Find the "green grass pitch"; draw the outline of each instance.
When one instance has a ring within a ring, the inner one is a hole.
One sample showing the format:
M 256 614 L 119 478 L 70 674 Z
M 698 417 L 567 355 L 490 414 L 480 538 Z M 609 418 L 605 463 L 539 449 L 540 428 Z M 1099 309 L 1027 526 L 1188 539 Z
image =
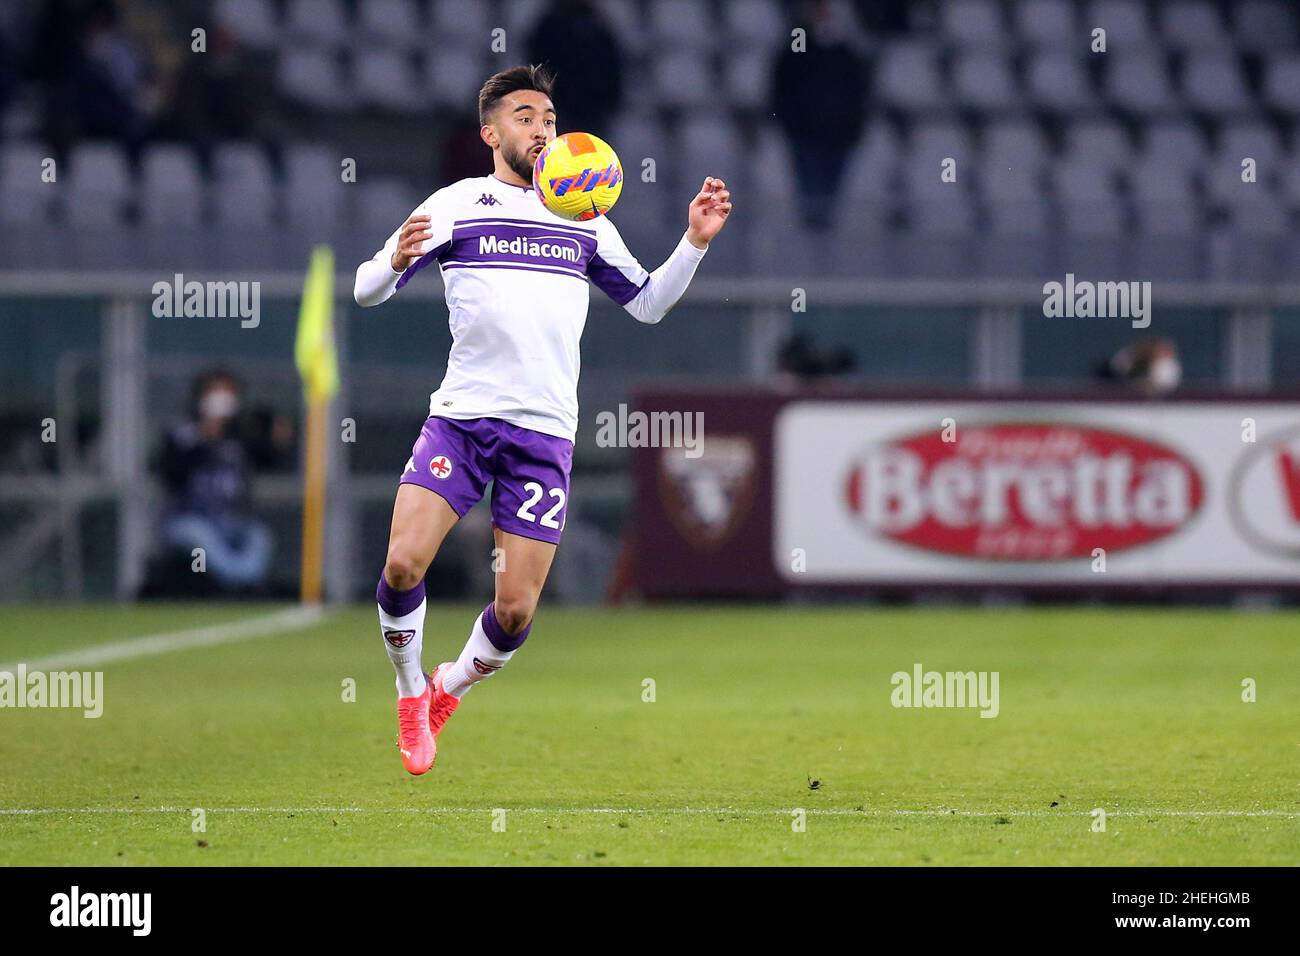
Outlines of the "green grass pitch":
M 333 611 L 314 625 L 250 640 L 104 663 L 104 716 L 91 720 L 71 710 L 0 709 L 0 862 L 6 865 L 473 864 L 1295 865 L 1300 862 L 1300 615 L 1185 610 L 1053 609 L 1018 610 L 725 607 L 570 609 L 543 606 L 528 645 L 502 673 L 471 691 L 443 734 L 438 762 L 424 778 L 406 776 L 396 752 L 392 678 L 370 606 Z M 0 666 L 98 644 L 265 615 L 275 608 L 218 605 L 0 607 Z M 893 708 L 889 677 L 920 662 L 927 670 L 999 672 L 1000 714 L 988 720 L 969 709 Z M 424 639 L 427 666 L 458 653 L 477 606 L 431 606 Z M 1242 679 L 1255 679 L 1258 700 L 1242 701 Z M 1107 811 L 1105 832 L 1094 831 L 1094 807 Z M 193 808 L 205 810 L 206 829 L 195 832 Z M 355 680 L 356 702 L 343 700 L 346 680 Z

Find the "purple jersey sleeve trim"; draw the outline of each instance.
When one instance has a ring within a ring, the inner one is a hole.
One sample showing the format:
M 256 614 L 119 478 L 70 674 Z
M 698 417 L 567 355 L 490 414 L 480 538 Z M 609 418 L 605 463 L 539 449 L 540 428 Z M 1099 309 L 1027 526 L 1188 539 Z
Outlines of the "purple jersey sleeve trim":
M 450 240 L 438 246 L 427 253 L 405 270 L 395 285 L 395 291 L 401 289 L 411 278 L 417 272 L 430 262 L 439 259 L 447 250 L 450 246 Z
M 593 254 L 588 266 L 588 275 L 592 282 L 620 306 L 625 305 L 638 294 L 648 281 L 648 277 L 638 285 L 629 280 L 619 269 L 609 264 L 598 254 Z

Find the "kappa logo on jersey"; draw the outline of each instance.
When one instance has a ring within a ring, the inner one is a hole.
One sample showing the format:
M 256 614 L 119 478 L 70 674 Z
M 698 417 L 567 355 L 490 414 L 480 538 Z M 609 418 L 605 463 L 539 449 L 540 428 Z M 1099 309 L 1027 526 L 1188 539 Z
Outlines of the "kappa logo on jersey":
M 429 466 L 429 470 L 434 477 L 445 480 L 452 474 L 453 466 L 450 460 L 447 456 L 440 454 L 431 459 Z
M 385 629 L 384 634 L 385 640 L 391 645 L 397 648 L 405 647 L 412 640 L 415 635 L 415 630 L 412 629 L 408 630 Z
M 500 665 L 493 665 L 485 663 L 481 659 L 474 657 L 472 661 L 474 667 L 480 674 L 489 675 L 501 668 Z
M 474 203 L 489 206 L 500 204 L 499 200 L 490 194 L 485 193 Z

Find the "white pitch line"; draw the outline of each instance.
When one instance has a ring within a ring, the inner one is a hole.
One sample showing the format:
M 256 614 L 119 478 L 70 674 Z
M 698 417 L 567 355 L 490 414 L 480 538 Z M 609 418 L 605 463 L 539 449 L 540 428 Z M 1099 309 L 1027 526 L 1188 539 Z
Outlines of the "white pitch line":
M 237 807 L 202 807 L 208 813 L 263 814 L 314 814 L 445 815 L 488 814 L 503 808 L 509 813 L 572 815 L 662 814 L 669 815 L 714 815 L 752 817 L 786 816 L 799 809 L 812 816 L 879 817 L 912 816 L 952 817 L 1036 817 L 1091 816 L 1090 811 L 1072 810 L 1055 812 L 1048 810 L 1023 810 L 989 811 L 934 809 L 773 808 L 685 807 L 522 807 L 493 808 L 489 807 Z M 1206 810 L 1150 809 L 1107 811 L 1110 817 L 1250 817 L 1299 818 L 1300 811 L 1214 809 Z M 190 813 L 197 807 L 161 806 L 153 807 L 11 808 L 0 808 L 0 816 L 83 814 L 125 815 Z
M 55 670 L 73 667 L 82 667 L 151 656 L 201 647 L 209 647 L 254 639 L 303 628 L 320 621 L 326 614 L 320 607 L 296 607 L 233 622 L 130 638 L 80 648 L 23 662 L 29 670 Z M 0 671 L 15 672 L 20 664 L 0 664 Z

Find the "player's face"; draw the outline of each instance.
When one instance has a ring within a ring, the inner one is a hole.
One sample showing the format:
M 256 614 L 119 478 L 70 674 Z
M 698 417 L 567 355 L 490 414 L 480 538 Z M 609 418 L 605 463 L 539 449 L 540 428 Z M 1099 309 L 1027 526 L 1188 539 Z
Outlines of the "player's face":
M 556 115 L 550 97 L 536 91 L 516 91 L 505 96 L 498 105 L 493 127 L 499 139 L 503 159 L 512 170 L 525 181 L 531 183 L 533 164 L 542 148 L 556 136 Z

